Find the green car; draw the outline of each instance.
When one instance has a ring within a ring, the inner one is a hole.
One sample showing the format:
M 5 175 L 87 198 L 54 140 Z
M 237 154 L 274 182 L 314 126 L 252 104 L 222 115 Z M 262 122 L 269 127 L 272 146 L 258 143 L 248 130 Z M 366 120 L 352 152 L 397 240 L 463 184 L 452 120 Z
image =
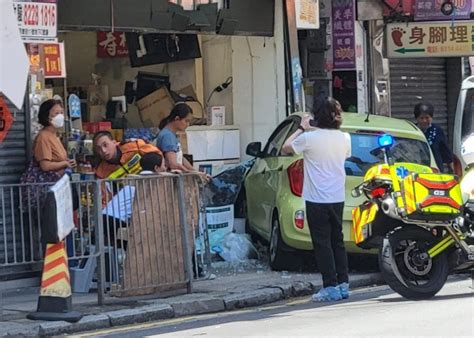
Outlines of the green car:
M 302 114 L 298 113 L 288 117 L 274 130 L 263 150 L 260 142 L 249 143 L 246 154 L 256 158 L 254 164 L 248 173 L 244 182 L 246 202 L 248 231 L 259 236 L 270 243 L 270 266 L 275 270 L 287 269 L 294 265 L 292 252 L 300 250 L 312 250 L 312 244 L 305 214 L 305 203 L 301 197 L 303 184 L 303 156 L 285 156 L 280 153 L 285 140 L 299 127 Z M 351 134 L 352 156 L 345 161 L 346 179 L 346 198 L 343 219 L 343 232 L 348 253 L 371 253 L 357 247 L 353 241 L 351 210 L 363 201 L 363 197 L 353 198 L 350 193 L 353 187 L 361 183 L 365 173 L 372 165 L 383 162 L 383 155 L 377 151 L 377 136 L 388 132 L 395 138 L 393 153 L 396 162 L 411 162 L 430 166 L 436 169 L 436 163 L 423 133 L 412 122 L 387 117 L 352 113 L 344 113 L 342 129 Z M 329 152 L 332 145 L 327 144 Z

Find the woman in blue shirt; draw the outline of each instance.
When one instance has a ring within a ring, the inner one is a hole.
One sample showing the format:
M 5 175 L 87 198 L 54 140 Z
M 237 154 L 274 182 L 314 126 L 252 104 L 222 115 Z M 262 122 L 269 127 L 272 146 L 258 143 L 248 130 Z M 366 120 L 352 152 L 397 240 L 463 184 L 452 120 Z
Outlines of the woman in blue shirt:
M 176 132 L 185 132 L 192 119 L 192 110 L 186 103 L 182 102 L 176 104 L 168 116 L 161 121 L 159 126 L 160 131 L 156 140 L 156 146 L 163 152 L 167 167 L 171 170 L 179 170 L 185 172 L 196 171 L 186 158 L 184 158 L 181 145 Z
M 418 123 L 417 124 L 419 128 L 423 131 L 433 153 L 437 165 L 441 172 L 454 172 L 453 157 L 451 149 L 449 148 L 447 140 L 442 128 L 437 125 L 432 123 L 434 112 L 434 108 L 432 104 L 428 103 L 418 103 L 414 109 L 414 115 Z

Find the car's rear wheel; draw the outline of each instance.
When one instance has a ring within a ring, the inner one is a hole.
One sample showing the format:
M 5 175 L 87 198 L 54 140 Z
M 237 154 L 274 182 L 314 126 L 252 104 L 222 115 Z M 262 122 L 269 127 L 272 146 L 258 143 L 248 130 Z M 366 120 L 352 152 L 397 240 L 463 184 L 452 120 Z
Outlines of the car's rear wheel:
M 281 233 L 280 224 L 277 213 L 273 216 L 272 226 L 272 230 L 270 239 L 269 256 L 269 263 L 272 270 L 280 271 L 281 270 L 286 270 L 290 268 L 291 258 L 292 254 L 289 252 L 284 250 L 285 245 L 282 238 Z

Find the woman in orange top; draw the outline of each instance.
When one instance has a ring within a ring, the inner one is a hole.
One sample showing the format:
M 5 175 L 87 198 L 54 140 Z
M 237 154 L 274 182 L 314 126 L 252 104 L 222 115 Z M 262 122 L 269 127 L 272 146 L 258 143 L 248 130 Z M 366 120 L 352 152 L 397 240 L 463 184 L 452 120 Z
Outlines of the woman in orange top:
M 76 164 L 75 160 L 68 159 L 66 150 L 58 137 L 57 133 L 64 125 L 64 110 L 61 102 L 56 100 L 50 99 L 41 104 L 38 116 L 39 122 L 44 128 L 40 131 L 35 140 L 33 150 L 34 158 L 43 172 L 56 172 L 60 178 L 63 175 L 66 168 L 74 168 Z

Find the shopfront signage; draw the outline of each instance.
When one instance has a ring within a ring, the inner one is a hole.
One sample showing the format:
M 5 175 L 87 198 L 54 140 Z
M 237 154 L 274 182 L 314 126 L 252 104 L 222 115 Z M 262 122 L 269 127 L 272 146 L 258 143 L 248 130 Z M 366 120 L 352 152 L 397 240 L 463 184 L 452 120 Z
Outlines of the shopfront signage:
M 0 95 L 0 144 L 1 144 L 7 135 L 10 129 L 13 122 L 13 118 L 9 109 L 4 99 Z
M 125 33 L 115 32 L 97 32 L 97 57 L 102 58 L 127 57 L 129 53 L 128 48 L 126 44 L 126 40 Z
M 319 29 L 320 22 L 319 21 L 319 0 L 295 0 L 296 16 L 296 23 L 297 29 Z
M 64 43 L 51 43 L 49 44 L 42 44 L 41 46 L 42 54 L 44 62 L 44 78 L 65 78 L 66 76 L 65 62 Z
M 56 41 L 57 31 L 57 8 L 56 1 L 47 0 L 41 1 L 21 1 L 17 0 L 13 2 L 14 11 L 18 22 L 20 34 L 23 40 L 30 42 L 33 41 Z
M 446 0 L 415 0 L 414 17 L 414 21 L 425 21 L 461 19 L 469 19 L 471 11 L 472 0 L 453 0 L 452 3 L 455 9 L 452 15 L 444 15 L 441 9 Z
M 332 14 L 333 50 L 333 57 L 334 69 L 343 69 L 350 70 L 355 69 L 356 65 L 355 44 L 355 33 L 354 29 L 355 19 L 355 0 L 336 0 L 332 2 Z
M 418 57 L 454 57 L 474 55 L 474 21 L 456 21 L 454 25 L 450 22 L 429 22 L 423 23 L 419 22 L 405 23 L 394 23 L 386 25 L 386 31 L 387 55 L 389 58 Z

